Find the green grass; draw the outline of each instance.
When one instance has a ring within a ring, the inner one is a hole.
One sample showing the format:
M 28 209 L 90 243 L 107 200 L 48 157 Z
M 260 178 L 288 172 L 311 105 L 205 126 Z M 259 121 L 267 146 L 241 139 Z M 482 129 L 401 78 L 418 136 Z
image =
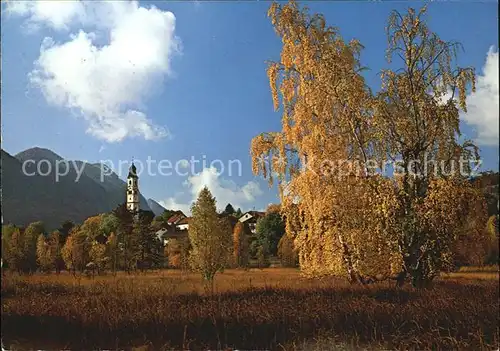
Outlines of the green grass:
M 76 279 L 67 274 L 37 275 L 30 277 L 8 276 L 2 280 L 2 336 L 5 344 L 21 343 L 25 349 L 32 347 L 44 349 L 114 349 L 142 345 L 142 350 L 177 349 L 274 349 L 278 350 L 417 349 L 487 349 L 498 348 L 499 342 L 498 272 L 476 274 L 463 272 L 447 275 L 435 282 L 432 289 L 417 291 L 408 286 L 398 290 L 388 283 L 381 283 L 370 286 L 352 286 L 339 279 L 305 279 L 295 269 L 267 269 L 250 271 L 228 270 L 216 278 L 216 293 L 212 296 L 205 293 L 198 275 L 176 271 L 166 271 L 153 273 Z

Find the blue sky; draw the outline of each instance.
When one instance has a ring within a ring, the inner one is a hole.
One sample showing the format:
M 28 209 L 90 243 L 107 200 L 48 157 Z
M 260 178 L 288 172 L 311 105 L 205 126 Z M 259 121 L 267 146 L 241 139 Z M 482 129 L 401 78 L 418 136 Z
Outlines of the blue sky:
M 277 202 L 276 189 L 269 189 L 265 180 L 252 176 L 249 149 L 251 139 L 260 132 L 280 129 L 280 113 L 273 110 L 265 61 L 278 59 L 282 47 L 266 15 L 270 2 L 141 2 L 137 5 L 115 2 L 106 12 L 102 3 L 89 8 L 80 4 L 42 6 L 17 4 L 2 16 L 2 148 L 12 154 L 34 146 L 49 148 L 65 158 L 91 161 L 112 160 L 115 165 L 121 160 L 167 159 L 174 164 L 180 159 L 216 160 L 241 160 L 242 176 L 215 173 L 197 166 L 197 176 L 140 176 L 141 193 L 171 207 L 186 209 L 201 186 L 209 185 L 222 207 L 228 202 L 245 210 L 265 208 L 269 202 Z M 498 169 L 498 2 L 465 2 L 431 2 L 428 7 L 429 26 L 444 39 L 461 41 L 466 51 L 459 56 L 459 64 L 474 67 L 481 76 L 488 58 L 487 74 L 483 77 L 483 92 L 476 98 L 478 109 L 463 117 L 462 130 L 468 138 L 479 138 L 485 169 Z M 379 89 L 379 70 L 385 67 L 386 21 L 391 10 L 405 11 L 408 6 L 420 8 L 421 2 L 308 2 L 311 12 L 322 12 L 330 25 L 337 26 L 346 40 L 357 37 L 365 47 L 361 61 L 371 69 L 365 75 L 373 90 Z M 124 46 L 122 36 L 140 27 Z M 96 52 L 106 45 L 111 48 L 97 60 Z M 88 117 L 97 111 L 105 115 L 104 120 Z M 40 51 L 45 37 L 52 37 L 52 43 L 45 41 L 45 52 Z M 154 14 L 146 11 L 152 4 L 159 8 Z M 69 93 L 72 101 L 61 99 L 61 94 Z M 131 76 L 128 62 L 138 69 Z M 47 72 L 57 76 L 56 80 L 47 78 Z M 80 32 L 80 37 L 69 37 Z

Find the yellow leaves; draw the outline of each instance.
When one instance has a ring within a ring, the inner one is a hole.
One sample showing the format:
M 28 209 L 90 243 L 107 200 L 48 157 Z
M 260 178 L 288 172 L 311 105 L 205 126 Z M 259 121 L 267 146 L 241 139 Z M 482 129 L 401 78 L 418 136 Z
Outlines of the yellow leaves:
M 283 83 L 281 85 L 281 92 L 283 97 L 284 103 L 284 104 L 288 104 L 292 102 L 295 96 L 295 86 L 296 82 L 293 78 L 289 77 L 287 77 L 283 79 Z
M 268 10 L 267 15 L 267 16 L 271 18 L 273 26 L 275 25 L 276 21 L 276 19 L 275 19 L 277 11 L 279 7 L 278 3 L 274 2 L 273 2 Z
M 499 220 L 498 216 L 493 215 L 488 218 L 487 225 L 487 232 L 491 241 L 495 240 L 498 236 L 499 230 Z
M 267 72 L 269 79 L 270 85 L 273 101 L 274 109 L 278 111 L 279 105 L 279 101 L 278 94 L 276 86 L 277 82 L 278 70 L 279 66 L 275 63 L 273 63 L 269 65 Z
M 293 64 L 293 56 L 291 56 L 288 52 L 284 51 L 283 50 L 281 57 L 281 62 L 285 69 L 288 70 L 292 68 Z
M 89 251 L 89 257 L 91 261 L 92 262 L 99 267 L 101 267 L 103 262 L 105 258 L 106 249 L 106 245 L 95 242 L 93 242 L 91 247 Z
M 475 91 L 475 74 L 473 69 L 469 68 L 470 69 L 460 69 L 456 82 L 458 90 L 459 95 L 458 99 L 458 103 L 461 109 L 465 112 L 467 112 L 466 103 L 466 98 L 467 92 L 466 90 L 469 83 L 473 92 Z
M 433 232 L 435 236 L 446 242 L 451 240 L 459 235 L 464 229 L 464 224 L 474 222 L 485 223 L 484 199 L 478 190 L 473 188 L 468 182 L 456 179 L 435 179 L 430 183 L 428 193 L 423 203 L 419 208 L 419 213 L 425 225 Z
M 406 177 L 387 178 L 367 174 L 364 170 L 349 170 L 349 164 L 367 162 L 372 159 L 379 164 L 393 156 L 404 156 L 406 162 L 430 156 L 429 161 L 439 163 L 461 155 L 454 155 L 455 138 L 459 130 L 458 110 L 453 103 L 441 106 L 437 101 L 453 84 L 458 86 L 460 107 L 465 108 L 466 89 L 470 83 L 474 88 L 474 74 L 470 69 L 461 70 L 458 78 L 451 69 L 452 50 L 434 34 L 429 32 L 422 17 L 426 9 L 417 13 L 412 9 L 404 16 L 393 13 L 389 20 L 389 53 L 399 52 L 406 60 L 404 70 L 398 71 L 384 70 L 381 75 L 382 90 L 375 96 L 371 95 L 359 71 L 359 56 L 362 46 L 356 39 L 346 44 L 335 28 L 327 27 L 322 16 L 311 16 L 299 9 L 296 3 L 282 5 L 272 4 L 268 14 L 283 44 L 280 62 L 270 64 L 267 71 L 275 110 L 282 106 L 282 127 L 279 132 L 260 135 L 251 140 L 252 168 L 255 175 L 260 172 L 272 182 L 273 175 L 278 175 L 283 214 L 287 216 L 287 232 L 293 234 L 299 254 L 301 268 L 310 274 L 344 274 L 351 270 L 369 273 L 390 271 L 401 265 L 403 250 L 397 246 L 405 229 L 401 223 L 401 214 L 408 210 L 417 211 L 415 227 L 430 235 L 422 239 L 425 244 L 437 246 L 435 238 L 451 238 L 463 222 L 460 213 L 475 216 L 473 209 L 468 207 L 475 195 L 454 180 L 437 179 L 431 182 L 433 168 L 422 175 L 421 184 L 431 183 L 429 189 Z M 409 203 L 408 208 L 402 208 L 407 198 Z M 306 165 L 300 172 L 293 169 Z

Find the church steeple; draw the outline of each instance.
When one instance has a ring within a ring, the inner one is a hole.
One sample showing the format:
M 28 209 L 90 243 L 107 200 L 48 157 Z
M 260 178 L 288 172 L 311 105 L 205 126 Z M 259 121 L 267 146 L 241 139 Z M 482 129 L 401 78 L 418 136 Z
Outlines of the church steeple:
M 133 162 L 132 162 L 127 179 L 127 209 L 132 212 L 136 213 L 139 209 L 139 195 L 138 180 L 137 171 L 135 166 Z
M 138 178 L 137 173 L 136 167 L 132 161 L 132 164 L 130 168 L 129 167 L 129 171 L 128 178 Z

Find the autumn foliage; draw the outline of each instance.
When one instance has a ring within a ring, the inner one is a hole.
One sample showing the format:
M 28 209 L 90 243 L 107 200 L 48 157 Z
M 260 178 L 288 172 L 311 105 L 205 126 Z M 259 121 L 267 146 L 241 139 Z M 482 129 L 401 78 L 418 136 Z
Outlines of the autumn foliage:
M 401 283 L 409 276 L 415 286 L 424 286 L 452 262 L 454 242 L 462 235 L 477 235 L 468 229 L 484 227 L 486 221 L 482 194 L 470 184 L 465 174 L 470 168 L 470 163 L 460 164 L 461 160 L 474 161 L 478 159 L 477 148 L 471 141 L 459 142 L 459 110 L 466 111 L 466 90 L 475 88 L 474 69 L 458 67 L 454 62 L 459 43 L 443 41 L 426 26 L 425 8 L 418 12 L 410 8 L 405 15 L 394 10 L 388 21 L 388 60 L 395 69 L 382 70 L 380 90 L 375 94 L 367 87 L 362 74 L 361 54 L 362 44 L 355 40 L 345 42 L 337 28 L 327 26 L 322 14 L 309 15 L 306 8 L 302 9 L 294 2 L 282 5 L 272 4 L 268 13 L 277 34 L 282 40 L 281 60 L 269 64 L 268 73 L 275 108 L 282 111 L 282 131 L 260 134 L 252 140 L 253 171 L 273 181 L 278 179 L 282 203 L 281 210 L 287 221 L 287 231 L 294 239 L 303 273 L 314 275 L 334 274 L 347 277 L 350 281 L 363 283 L 391 277 Z M 392 177 L 383 173 L 385 165 L 393 163 L 395 171 Z
M 238 221 L 235 226 L 233 230 L 233 265 L 236 267 L 247 267 L 249 263 L 249 249 L 248 230 L 244 230 L 246 229 L 244 224 Z
M 278 244 L 278 248 L 277 255 L 280 260 L 282 267 L 296 267 L 298 263 L 298 253 L 294 246 L 293 238 L 292 238 L 287 234 L 283 235 Z
M 189 228 L 189 238 L 192 248 L 189 255 L 190 264 L 192 269 L 201 273 L 203 279 L 212 284 L 216 273 L 223 271 L 230 263 L 233 243 L 230 225 L 226 218 L 219 216 L 216 210 L 216 201 L 207 187 L 204 187 L 200 192 L 196 202 L 191 206 L 192 216 Z

